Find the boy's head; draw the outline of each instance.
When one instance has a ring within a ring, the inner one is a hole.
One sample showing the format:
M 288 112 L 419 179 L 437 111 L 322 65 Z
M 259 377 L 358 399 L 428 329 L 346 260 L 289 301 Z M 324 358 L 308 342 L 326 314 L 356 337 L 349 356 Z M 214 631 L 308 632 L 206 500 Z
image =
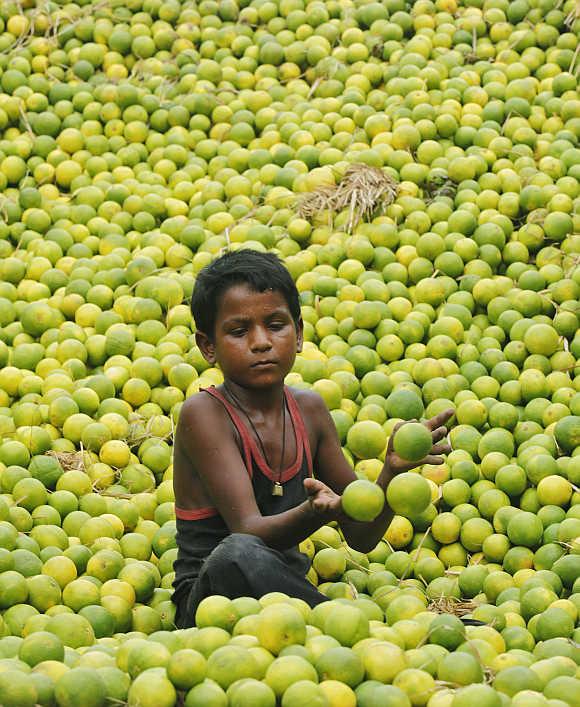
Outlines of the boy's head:
M 296 326 L 300 320 L 300 308 L 298 292 L 290 274 L 278 257 L 272 253 L 265 253 L 243 248 L 236 251 L 226 253 L 201 270 L 197 277 L 191 299 L 191 310 L 198 330 L 207 335 L 210 339 L 214 336 L 217 312 L 221 296 L 229 288 L 236 285 L 246 285 L 257 292 L 263 292 L 270 290 L 279 292 L 283 295 Z

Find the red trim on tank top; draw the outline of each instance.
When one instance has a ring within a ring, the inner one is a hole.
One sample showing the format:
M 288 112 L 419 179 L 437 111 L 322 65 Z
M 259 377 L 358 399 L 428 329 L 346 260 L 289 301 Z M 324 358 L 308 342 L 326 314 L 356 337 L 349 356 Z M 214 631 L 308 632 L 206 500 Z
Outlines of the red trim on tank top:
M 249 430 L 231 404 L 226 400 L 224 395 L 213 386 L 204 390 L 221 401 L 226 408 L 240 435 L 244 449 L 244 458 L 249 475 L 252 476 L 252 459 L 263 474 L 272 481 L 278 481 L 278 478 L 283 483 L 295 476 L 301 468 L 304 456 L 306 454 L 309 475 L 312 476 L 312 461 L 310 451 L 309 441 L 301 414 L 297 404 L 291 392 L 284 386 L 284 391 L 296 440 L 296 457 L 293 463 L 283 471 L 280 476 L 269 467 Z
M 299 407 L 292 393 L 286 388 L 285 388 L 288 405 L 295 429 L 297 440 L 301 440 L 306 457 L 307 462 L 308 474 L 311 478 L 313 475 L 313 467 L 309 439 L 302 415 Z
M 253 470 L 251 450 L 251 446 L 252 440 L 246 427 L 234 408 L 214 385 L 200 390 L 202 390 L 221 402 L 228 413 L 242 440 L 244 463 L 251 479 L 253 475 Z
M 218 515 L 217 509 L 212 507 L 208 507 L 192 509 L 184 509 L 175 507 L 176 518 L 182 520 L 199 520 Z

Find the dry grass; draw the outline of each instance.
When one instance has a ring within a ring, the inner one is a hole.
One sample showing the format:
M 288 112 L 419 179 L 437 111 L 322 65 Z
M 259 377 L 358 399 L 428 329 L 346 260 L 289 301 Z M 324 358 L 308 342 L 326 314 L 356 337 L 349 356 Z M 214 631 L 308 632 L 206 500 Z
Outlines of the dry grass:
M 337 185 L 323 185 L 301 197 L 297 206 L 297 213 L 302 218 L 312 221 L 322 213 L 327 211 L 332 217 L 345 209 L 349 209 L 349 217 L 347 227 L 347 232 L 351 233 L 358 223 L 362 220 L 369 220 L 377 210 L 383 210 L 394 201 L 397 195 L 397 184 L 393 178 L 381 169 L 362 164 L 354 164 L 349 167 Z
M 435 177 L 423 187 L 425 202 L 429 204 L 441 197 L 448 197 L 453 199 L 455 197 L 457 190 L 457 183 L 446 177 L 443 176 L 439 177 Z
M 115 498 L 125 500 L 130 500 L 133 498 L 133 494 L 129 493 L 117 492 L 115 491 L 111 492 L 109 488 L 102 489 L 94 488 L 93 492 L 105 497 L 111 498 Z
M 332 201 L 337 188 L 337 185 L 322 185 L 315 190 L 307 193 L 300 197 L 297 207 L 297 212 L 300 217 L 310 221 L 316 218 L 322 212 L 330 209 L 332 205 Z
M 435 690 L 438 692 L 449 692 L 453 694 L 464 685 L 457 683 L 440 680 L 435 680 Z M 497 673 L 487 666 L 484 666 L 480 661 L 483 673 L 483 682 L 491 687 Z
M 567 16 L 564 22 L 569 31 L 571 31 L 574 24 L 576 20 L 580 19 L 580 0 L 577 0 L 574 7 Z M 571 73 L 573 71 L 570 69 Z
M 82 451 L 68 452 L 59 452 L 50 450 L 46 454 L 57 459 L 64 471 L 76 470 L 85 471 L 85 465 Z
M 132 449 L 139 446 L 141 443 L 150 438 L 154 436 L 143 429 L 143 425 L 138 423 L 131 423 L 127 434 L 125 440 L 129 447 Z
M 174 433 L 174 424 L 171 416 L 172 430 L 165 435 L 161 436 L 153 431 L 154 418 L 146 418 L 140 417 L 130 422 L 128 433 L 125 439 L 126 443 L 132 448 L 136 447 L 148 439 L 153 438 L 167 440 L 172 442 Z
M 453 597 L 442 596 L 437 599 L 433 600 L 428 606 L 426 610 L 441 614 L 445 613 L 454 615 L 460 618 L 469 614 L 478 606 L 476 603 L 470 600 L 465 600 L 457 599 Z

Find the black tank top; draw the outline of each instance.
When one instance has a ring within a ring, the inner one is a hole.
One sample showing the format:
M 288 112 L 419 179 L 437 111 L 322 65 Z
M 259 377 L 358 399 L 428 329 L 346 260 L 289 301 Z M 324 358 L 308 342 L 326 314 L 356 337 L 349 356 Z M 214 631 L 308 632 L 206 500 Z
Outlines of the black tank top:
M 243 461 L 251 480 L 258 508 L 263 516 L 278 514 L 297 506 L 308 498 L 303 485 L 303 480 L 312 475 L 312 461 L 308 436 L 298 404 L 288 388 L 283 388 L 296 442 L 296 457 L 293 463 L 281 472 L 280 478 L 283 488 L 283 496 L 272 495 L 273 484 L 278 480 L 278 474 L 269 467 L 253 437 L 235 409 L 219 390 L 212 386 L 201 391 L 210 395 L 223 405 L 238 433 Z M 175 575 L 173 600 L 177 605 L 188 591 L 198 575 L 204 560 L 221 541 L 231 532 L 215 507 L 209 507 L 187 510 L 176 507 L 176 536 L 178 553 L 174 566 Z

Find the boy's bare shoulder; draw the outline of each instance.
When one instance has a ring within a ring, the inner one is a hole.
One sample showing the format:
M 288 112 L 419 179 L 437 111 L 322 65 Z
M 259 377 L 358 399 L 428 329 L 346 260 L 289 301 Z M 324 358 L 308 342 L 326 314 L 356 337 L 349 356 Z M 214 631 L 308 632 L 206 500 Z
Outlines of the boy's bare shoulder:
M 320 417 L 321 413 L 329 414 L 327 408 L 321 396 L 314 391 L 306 389 L 300 389 L 288 386 L 289 389 L 296 400 L 303 414 L 307 417 L 309 422 L 316 421 L 320 421 Z
M 211 409 L 212 407 L 213 398 L 202 390 L 201 390 L 186 398 L 181 409 L 181 414 L 185 413 L 190 414 L 194 412 L 198 412 L 204 410 Z
M 180 430 L 187 433 L 203 431 L 205 435 L 209 430 L 216 430 L 216 425 L 218 425 L 218 432 L 226 421 L 226 415 L 222 405 L 214 398 L 209 394 L 199 391 L 186 399 L 184 402 L 180 412 L 178 428 L 178 435 Z

